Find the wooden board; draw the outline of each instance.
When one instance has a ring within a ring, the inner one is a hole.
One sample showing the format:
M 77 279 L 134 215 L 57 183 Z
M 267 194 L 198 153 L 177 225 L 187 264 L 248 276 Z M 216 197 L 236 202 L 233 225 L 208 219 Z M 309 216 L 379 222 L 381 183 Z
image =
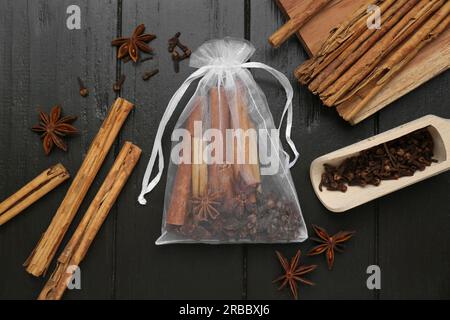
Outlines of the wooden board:
M 439 74 L 450 68 L 450 28 L 438 38 L 425 47 L 420 54 L 415 57 L 399 74 L 394 77 L 389 86 L 376 95 L 362 111 L 356 115 L 352 124 L 356 124 L 365 119 Z M 327 38 L 330 31 L 363 5 L 366 5 L 372 2 L 367 0 L 335 0 L 319 14 L 311 19 L 299 32 L 298 35 L 301 41 L 310 55 L 317 53 L 323 43 Z M 275 0 L 279 7 L 288 17 L 293 11 L 296 6 L 301 6 L 306 7 L 310 1 L 286 0 Z

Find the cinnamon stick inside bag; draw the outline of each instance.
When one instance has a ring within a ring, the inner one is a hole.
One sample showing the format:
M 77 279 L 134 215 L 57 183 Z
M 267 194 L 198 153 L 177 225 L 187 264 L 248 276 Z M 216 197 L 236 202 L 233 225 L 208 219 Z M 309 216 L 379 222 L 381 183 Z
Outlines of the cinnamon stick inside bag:
M 220 135 L 222 142 L 222 149 L 215 152 L 221 152 L 220 156 L 216 153 L 215 158 L 221 163 L 214 163 L 209 166 L 208 178 L 210 191 L 213 193 L 219 192 L 224 199 L 232 199 L 234 196 L 234 183 L 233 170 L 232 166 L 226 164 L 227 140 L 226 130 L 230 128 L 230 115 L 229 106 L 227 100 L 226 93 L 223 87 L 219 88 L 215 87 L 210 90 L 210 103 L 211 125 L 211 129 L 217 129 L 220 131 Z
M 234 102 L 230 104 L 230 108 L 232 116 L 232 123 L 235 135 L 234 153 L 236 164 L 234 167 L 236 179 L 242 179 L 247 186 L 252 186 L 257 187 L 261 183 L 261 179 L 259 167 L 259 162 L 257 142 L 257 134 L 254 129 L 255 127 L 249 116 L 247 91 L 238 82 Z
M 190 196 L 191 196 L 193 176 L 193 166 L 191 163 L 193 160 L 192 153 L 190 159 L 183 159 L 189 163 L 179 163 L 175 179 L 173 183 L 173 188 L 170 196 L 170 200 L 166 218 L 166 224 L 175 225 L 179 226 L 184 225 L 186 216 L 188 209 Z M 193 151 L 192 143 L 194 134 L 194 122 L 202 120 L 202 109 L 201 98 L 197 98 L 192 111 L 186 122 L 186 130 L 189 132 L 191 141 L 191 147 Z
M 80 265 L 93 241 L 115 202 L 138 161 L 141 154 L 141 149 L 129 142 L 126 141 L 103 183 L 69 242 L 62 253 L 59 257 L 57 266 L 38 297 L 39 300 L 57 300 L 61 299 L 72 276 L 72 272 Z

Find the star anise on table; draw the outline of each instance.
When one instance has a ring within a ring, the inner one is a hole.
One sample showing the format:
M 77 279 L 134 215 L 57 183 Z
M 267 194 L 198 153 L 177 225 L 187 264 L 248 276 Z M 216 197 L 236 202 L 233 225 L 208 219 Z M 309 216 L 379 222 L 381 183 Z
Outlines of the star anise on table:
M 67 146 L 62 137 L 78 133 L 78 131 L 71 123 L 78 118 L 74 116 L 66 116 L 61 118 L 61 107 L 57 105 L 52 108 L 50 115 L 42 111 L 39 112 L 40 122 L 38 125 L 32 127 L 32 130 L 36 132 L 41 133 L 41 138 L 43 141 L 43 146 L 45 154 L 49 155 L 54 145 L 63 150 L 67 152 Z
M 274 280 L 273 283 L 277 282 L 282 281 L 282 283 L 278 290 L 282 289 L 288 284 L 295 299 L 298 299 L 298 293 L 297 282 L 301 282 L 305 284 L 313 286 L 316 285 L 312 282 L 303 278 L 302 276 L 316 269 L 318 265 L 299 266 L 299 261 L 302 251 L 298 250 L 295 256 L 292 258 L 290 264 L 287 259 L 280 252 L 276 251 L 276 254 L 285 272 L 284 275 Z
M 335 251 L 343 252 L 343 243 L 347 241 L 352 237 L 355 232 L 353 231 L 340 231 L 331 237 L 324 229 L 316 225 L 313 225 L 313 229 L 319 238 L 310 237 L 312 239 L 320 244 L 309 251 L 308 256 L 312 256 L 321 254 L 326 251 L 326 258 L 329 270 L 331 270 L 334 264 L 335 255 Z
M 117 38 L 113 40 L 111 44 L 118 47 L 117 58 L 120 59 L 124 58 L 128 56 L 135 62 L 139 61 L 139 50 L 143 52 L 149 53 L 149 54 L 153 52 L 153 49 L 146 44 L 148 43 L 156 38 L 156 35 L 152 34 L 144 34 L 145 28 L 145 24 L 141 24 L 136 27 L 131 37 L 130 38 L 122 37 Z
M 191 202 L 193 205 L 193 213 L 196 218 L 200 221 L 207 221 L 210 217 L 210 219 L 215 220 L 220 214 L 216 207 L 219 206 L 221 202 L 219 201 L 221 197 L 219 193 L 214 193 L 208 192 L 206 195 L 192 198 Z

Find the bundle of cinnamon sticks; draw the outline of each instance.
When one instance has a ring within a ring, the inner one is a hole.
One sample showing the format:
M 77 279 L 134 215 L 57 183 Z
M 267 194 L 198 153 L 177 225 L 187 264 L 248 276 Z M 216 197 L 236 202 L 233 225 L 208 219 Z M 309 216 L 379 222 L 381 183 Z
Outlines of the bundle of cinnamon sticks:
M 188 153 L 184 148 L 180 155 L 180 163 L 169 172 L 169 183 L 166 195 L 165 231 L 156 244 L 162 244 L 175 241 L 227 242 L 252 241 L 264 242 L 298 240 L 301 220 L 299 208 L 295 204 L 295 199 L 283 194 L 270 180 L 262 182 L 256 129 L 257 125 L 251 117 L 249 111 L 251 103 L 249 90 L 237 81 L 236 87 L 227 90 L 219 85 L 206 89 L 207 95 L 194 97 L 191 112 L 182 127 L 188 131 L 191 148 Z M 216 134 L 212 138 L 203 131 L 196 130 L 200 127 L 214 130 Z M 219 136 L 223 142 L 215 144 L 215 148 L 209 149 Z M 170 179 L 170 174 L 174 174 L 174 178 Z
M 431 41 L 447 30 L 450 23 L 450 1 L 444 0 L 378 0 L 373 3 L 381 9 L 381 24 L 379 29 L 367 27 L 367 22 L 373 13 L 367 11 L 367 5 L 363 7 L 333 31 L 315 56 L 300 66 L 295 71 L 295 75 L 302 84 L 307 85 L 312 92 L 320 97 L 324 104 L 329 107 L 336 107 L 341 117 L 353 124 L 356 118 L 376 95 L 387 86 L 394 77 Z
M 255 145 L 256 139 L 252 139 L 245 135 L 241 135 L 234 139 L 233 154 L 234 159 L 227 159 L 226 129 L 240 129 L 244 132 L 255 125 L 249 117 L 244 93 L 240 92 L 234 97 L 235 101 L 229 105 L 227 101 L 227 96 L 223 87 L 212 87 L 208 97 L 197 97 L 190 115 L 185 126 L 191 137 L 191 155 L 182 155 L 183 161 L 178 165 L 165 222 L 170 225 L 184 226 L 190 210 L 196 222 L 211 219 L 216 219 L 222 209 L 230 210 L 236 193 L 237 183 L 241 182 L 255 193 L 261 182 L 257 149 Z M 209 105 L 210 128 L 219 130 L 222 138 L 222 149 L 220 155 L 215 155 L 217 162 L 207 164 L 204 157 L 206 142 L 203 136 L 203 132 L 198 132 L 194 130 L 195 123 L 201 124 Z M 241 161 L 236 161 L 239 156 L 246 157 Z M 229 108 L 234 108 L 232 114 Z M 227 165 L 227 161 L 233 163 Z

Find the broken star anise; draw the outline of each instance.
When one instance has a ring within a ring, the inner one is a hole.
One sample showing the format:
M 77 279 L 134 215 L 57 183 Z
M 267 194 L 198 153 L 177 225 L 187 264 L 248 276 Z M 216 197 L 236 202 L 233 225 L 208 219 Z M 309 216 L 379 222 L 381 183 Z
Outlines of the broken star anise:
M 351 238 L 355 232 L 353 231 L 340 231 L 331 237 L 324 229 L 316 225 L 313 225 L 313 229 L 319 238 L 310 237 L 315 241 L 321 244 L 311 249 L 307 256 L 311 256 L 318 255 L 326 251 L 326 258 L 329 270 L 333 267 L 335 255 L 335 251 L 343 252 L 343 243 Z
M 36 132 L 41 133 L 41 138 L 43 141 L 43 146 L 45 154 L 48 155 L 51 151 L 54 145 L 67 152 L 67 146 L 61 137 L 68 135 L 72 135 L 78 133 L 78 130 L 70 124 L 77 119 L 77 117 L 71 116 L 66 116 L 61 118 L 61 106 L 54 106 L 49 114 L 42 111 L 39 112 L 40 121 L 39 125 L 33 126 L 32 130 Z
M 311 286 L 315 285 L 314 283 L 306 279 L 302 278 L 302 276 L 316 269 L 317 265 L 302 266 L 298 266 L 301 253 L 299 249 L 296 254 L 292 259 L 290 263 L 288 262 L 287 258 L 283 256 L 280 252 L 276 251 L 276 253 L 280 263 L 285 271 L 284 275 L 274 280 L 273 283 L 277 282 L 282 281 L 282 283 L 278 290 L 283 289 L 288 283 L 292 293 L 295 299 L 298 299 L 298 295 L 297 282 L 298 281 Z
M 199 221 L 206 221 L 210 218 L 213 220 L 217 218 L 221 213 L 215 208 L 220 205 L 220 193 L 207 193 L 206 195 L 197 197 L 193 197 L 191 201 L 194 206 L 193 211 L 194 214 Z
M 117 58 L 121 59 L 128 56 L 136 63 L 139 59 L 139 50 L 148 53 L 152 53 L 153 49 L 146 44 L 156 38 L 156 35 L 152 34 L 144 34 L 145 28 L 145 24 L 141 24 L 136 27 L 131 37 L 130 38 L 122 37 L 117 38 L 113 40 L 111 44 L 115 46 L 119 47 L 117 54 Z

